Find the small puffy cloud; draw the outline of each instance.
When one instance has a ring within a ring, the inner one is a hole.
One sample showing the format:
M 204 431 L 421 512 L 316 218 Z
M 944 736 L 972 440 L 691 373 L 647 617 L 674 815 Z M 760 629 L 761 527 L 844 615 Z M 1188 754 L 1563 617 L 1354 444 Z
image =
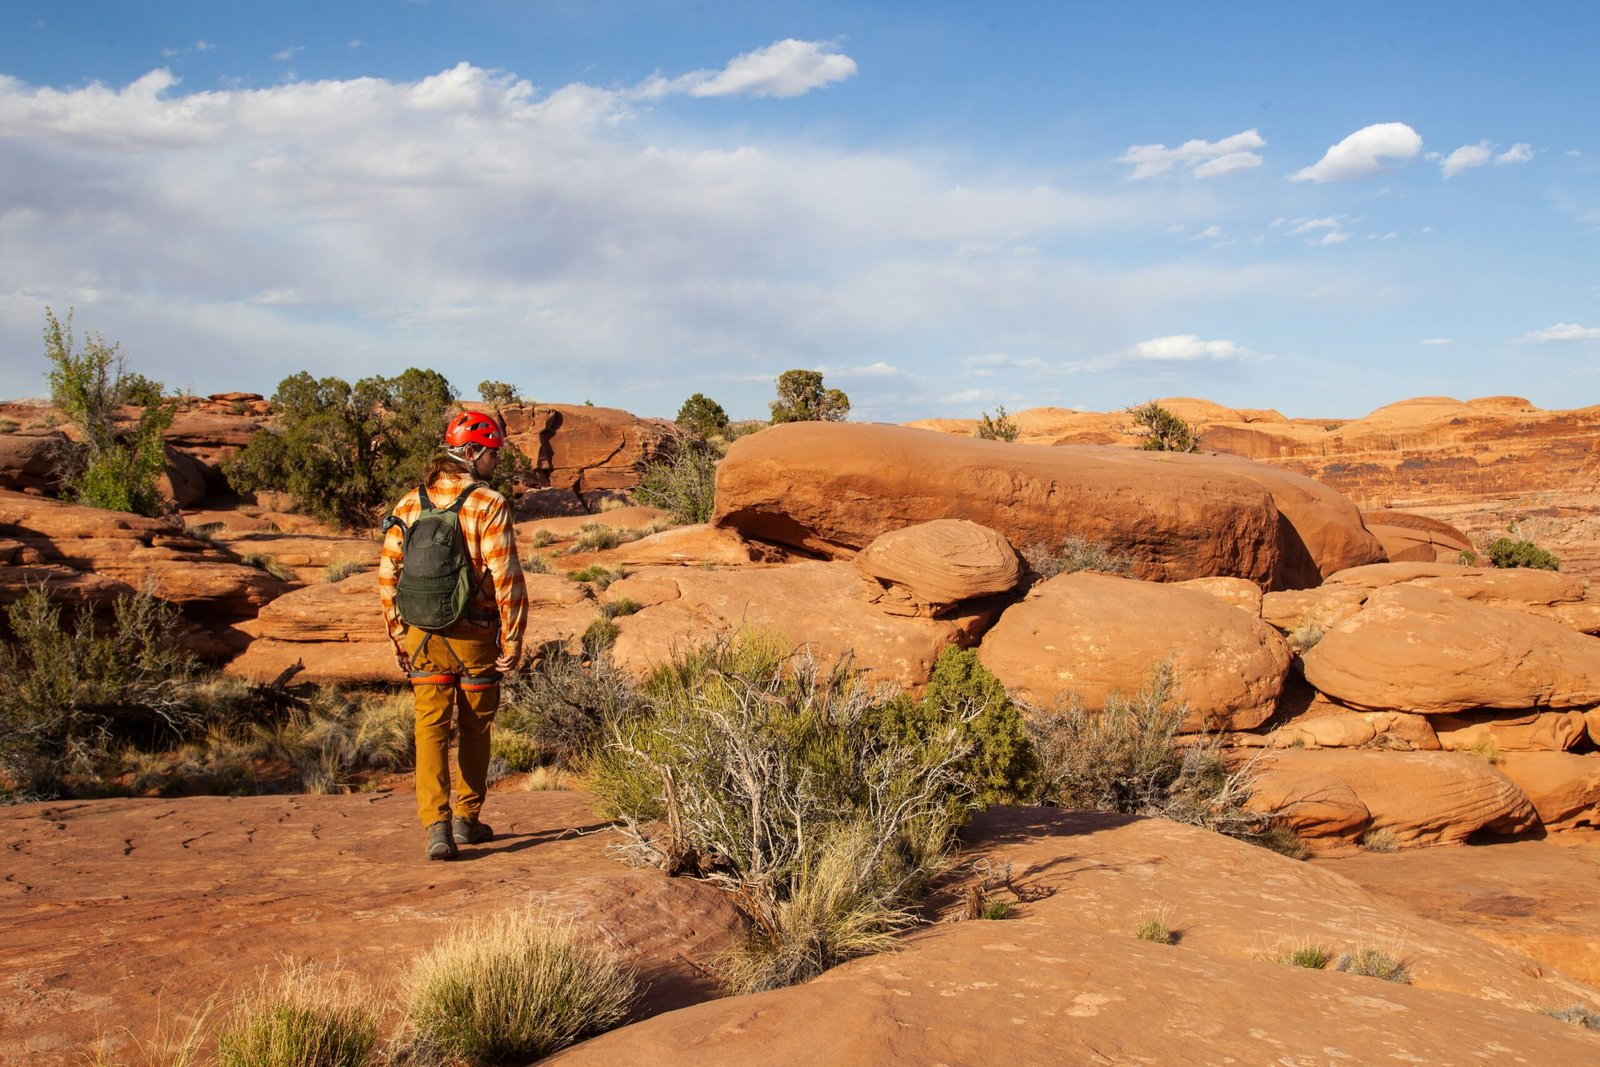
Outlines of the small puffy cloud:
M 347 44 L 347 48 L 351 50 L 359 49 L 363 46 L 364 42 L 361 38 L 352 38 Z
M 272 54 L 271 58 L 277 61 L 286 62 L 291 60 L 304 51 L 304 45 L 296 45 L 281 50 Z
M 857 367 L 831 368 L 825 368 L 826 373 L 842 378 L 881 378 L 898 377 L 903 373 L 899 368 L 882 361 L 871 364 Z
M 688 90 L 690 95 L 701 97 L 740 95 L 787 97 L 796 96 L 852 76 L 857 72 L 857 63 L 828 42 L 785 39 L 734 58 L 718 73 L 700 72 L 686 76 L 695 82 Z
M 1306 242 L 1307 246 L 1320 247 L 1330 246 L 1343 243 L 1350 239 L 1350 234 L 1341 231 L 1335 230 L 1327 233 L 1318 238 L 1307 238 Z
M 195 42 L 193 47 L 196 51 L 205 52 L 211 51 L 216 47 L 215 43 L 204 39 L 200 39 Z
M 1396 240 L 1398 236 L 1397 231 L 1389 231 L 1382 234 L 1375 233 L 1370 233 L 1366 236 L 1366 240 L 1381 241 L 1389 241 Z
M 1297 235 L 1319 229 L 1337 229 L 1340 224 L 1337 217 L 1322 217 L 1299 220 L 1294 228 L 1287 232 L 1291 235 Z
M 1530 161 L 1534 155 L 1531 145 L 1527 143 L 1518 142 L 1510 148 L 1496 156 L 1493 162 L 1497 165 L 1524 163 Z
M 1419 343 L 1425 346 L 1444 346 L 1454 344 L 1454 339 L 1445 337 L 1433 337 L 1421 340 Z
M 1129 362 L 1188 362 L 1207 359 L 1216 360 L 1238 360 L 1250 354 L 1250 350 L 1227 340 L 1203 340 L 1196 335 L 1172 335 L 1142 341 L 1123 351 L 1122 358 Z
M 1291 181 L 1329 182 L 1360 179 L 1380 173 L 1392 162 L 1404 162 L 1417 156 L 1422 149 L 1422 139 L 1416 131 L 1404 123 L 1393 122 L 1370 125 L 1349 135 L 1337 144 L 1329 148 L 1320 161 L 1291 175 Z
M 1577 149 L 1568 149 L 1564 154 L 1571 158 L 1577 158 L 1582 156 L 1582 151 Z
M 1256 151 L 1267 144 L 1255 128 L 1215 141 L 1191 140 L 1175 148 L 1160 144 L 1131 146 L 1118 161 L 1135 167 L 1128 180 L 1141 180 L 1163 174 L 1179 164 L 1186 165 L 1196 178 L 1213 178 L 1237 171 L 1260 166 L 1262 161 Z
M 1222 231 L 1221 227 L 1217 225 L 1213 225 L 1194 235 L 1190 240 L 1195 241 L 1210 239 L 1215 239 L 1221 237 Z
M 1530 343 L 1558 343 L 1588 341 L 1600 341 L 1600 327 L 1589 327 L 1568 323 L 1559 323 L 1549 327 L 1527 333 L 1519 340 Z
M 1442 174 L 1445 179 L 1450 179 L 1468 169 L 1487 165 L 1493 158 L 1493 149 L 1488 141 L 1482 141 L 1474 145 L 1460 146 L 1441 161 Z

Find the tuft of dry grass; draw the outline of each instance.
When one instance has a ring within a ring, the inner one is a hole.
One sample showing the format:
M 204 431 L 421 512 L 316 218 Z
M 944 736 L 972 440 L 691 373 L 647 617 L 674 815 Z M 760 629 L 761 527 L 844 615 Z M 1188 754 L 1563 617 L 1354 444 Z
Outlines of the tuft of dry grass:
M 1377 978 L 1400 984 L 1410 984 L 1411 978 L 1408 964 L 1398 956 L 1373 946 L 1363 946 L 1340 956 L 1334 969 L 1340 972 Z
M 405 999 L 418 1046 L 478 1067 L 509 1061 L 523 1062 L 544 1057 L 581 1039 L 614 1027 L 626 1017 L 637 994 L 637 983 L 615 952 L 577 937 L 571 925 L 524 913 L 502 915 L 460 929 L 414 963 L 405 979 Z
M 1484 761 L 1492 766 L 1503 762 L 1504 758 L 1498 741 L 1492 733 L 1485 730 L 1474 739 L 1470 747 L 1464 750 L 1467 754 Z
M 253 551 L 241 555 L 241 561 L 244 565 L 256 568 L 283 582 L 291 583 L 296 580 L 293 571 L 269 554 Z
M 1332 950 L 1322 944 L 1309 940 L 1293 944 L 1268 957 L 1271 961 L 1291 966 L 1319 970 L 1323 969 L 1335 958 Z
M 1164 907 L 1158 912 L 1144 917 L 1136 926 L 1133 933 L 1136 938 L 1164 945 L 1173 945 L 1178 941 L 1178 934 L 1169 926 L 1170 909 Z
M 324 569 L 324 581 L 331 584 L 339 582 L 353 575 L 367 570 L 370 565 L 367 561 L 353 558 L 345 558 L 330 562 Z
M 1398 839 L 1390 828 L 1373 828 L 1365 832 L 1360 839 L 1359 843 L 1362 848 L 1370 852 L 1389 853 L 1396 851 L 1399 847 Z
M 320 971 L 311 964 L 286 961 L 276 981 L 263 977 L 257 990 L 236 1004 L 217 1031 L 217 1063 L 222 1067 L 363 1067 L 370 1062 L 377 1036 L 377 1018 L 370 1006 L 370 997 L 335 972 Z
M 524 791 L 564 791 L 574 788 L 572 774 L 560 768 L 546 765 L 533 768 L 522 781 Z

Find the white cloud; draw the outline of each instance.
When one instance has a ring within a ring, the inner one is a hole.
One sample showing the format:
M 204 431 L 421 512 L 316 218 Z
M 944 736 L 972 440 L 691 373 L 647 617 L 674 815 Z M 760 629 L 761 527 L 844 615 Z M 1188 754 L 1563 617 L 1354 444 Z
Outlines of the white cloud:
M 1353 180 L 1372 176 L 1386 169 L 1389 162 L 1403 162 L 1415 157 L 1421 151 L 1422 138 L 1405 123 L 1392 122 L 1370 125 L 1358 130 L 1328 149 L 1320 161 L 1293 174 L 1289 180 L 1323 182 Z
M 1319 229 L 1337 229 L 1340 224 L 1339 219 L 1335 217 L 1324 217 L 1299 220 L 1294 228 L 1288 231 L 1289 235 L 1297 235 Z
M 1587 327 L 1575 324 L 1559 323 L 1546 328 L 1529 332 L 1519 339 L 1524 342 L 1535 343 L 1555 343 L 1600 340 L 1600 327 Z
M 1530 162 L 1534 154 L 1530 143 L 1518 142 L 1510 148 L 1496 156 L 1493 162 L 1498 165 Z
M 1482 141 L 1477 144 L 1460 146 L 1441 161 L 1441 169 L 1444 179 L 1450 179 L 1468 169 L 1487 165 L 1493 157 L 1493 149 L 1488 141 Z
M 215 43 L 203 39 L 199 39 L 193 45 L 194 49 L 201 52 L 206 52 L 216 49 Z
M 1306 244 L 1312 246 L 1329 246 L 1344 243 L 1350 239 L 1350 234 L 1339 231 L 1332 231 L 1325 234 L 1319 239 L 1308 238 Z
M 1454 344 L 1454 339 L 1445 337 L 1433 337 L 1421 340 L 1419 343 L 1424 346 L 1444 346 Z
M 364 45 L 364 41 L 359 38 L 352 38 L 347 44 L 347 48 L 351 50 L 359 49 Z
M 1189 238 L 1192 241 L 1197 241 L 1209 239 L 1215 239 L 1221 237 L 1223 231 L 1219 225 L 1213 225 Z
M 692 96 L 705 97 L 732 95 L 793 97 L 850 77 L 857 72 L 857 63 L 828 42 L 785 39 L 734 58 L 719 73 L 701 72 L 686 77 L 697 81 L 687 90 Z
M 1282 226 L 1287 220 L 1283 217 L 1275 217 L 1268 226 L 1271 228 L 1276 229 Z
M 1255 128 L 1215 141 L 1191 140 L 1175 148 L 1168 148 L 1163 144 L 1131 146 L 1117 161 L 1134 165 L 1128 180 L 1141 180 L 1165 173 L 1178 164 L 1184 164 L 1196 178 L 1217 177 L 1240 170 L 1260 166 L 1263 160 L 1254 152 L 1267 144 Z
M 1583 154 L 1581 150 L 1575 149 L 1568 149 L 1564 154 L 1569 157 L 1574 158 L 1581 157 Z
M 1131 362 L 1186 362 L 1206 359 L 1217 360 L 1237 360 L 1251 354 L 1250 350 L 1227 340 L 1203 341 L 1196 335 L 1170 335 L 1140 342 L 1123 351 L 1122 358 Z
M 898 368 L 883 361 L 879 361 L 869 365 L 855 367 L 833 368 L 823 368 L 828 374 L 843 378 L 885 378 L 901 376 L 903 372 Z
M 272 54 L 271 58 L 277 61 L 286 62 L 291 60 L 304 51 L 305 46 L 301 45 L 295 45 L 281 50 Z

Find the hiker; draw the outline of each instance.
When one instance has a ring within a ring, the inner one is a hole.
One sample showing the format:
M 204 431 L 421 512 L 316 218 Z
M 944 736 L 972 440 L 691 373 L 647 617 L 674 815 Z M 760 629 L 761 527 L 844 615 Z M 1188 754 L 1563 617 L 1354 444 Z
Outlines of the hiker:
M 415 784 L 420 819 L 427 831 L 426 856 L 431 860 L 453 859 L 460 845 L 491 841 L 493 830 L 479 819 L 485 796 L 490 755 L 490 728 L 499 704 L 499 678 L 519 667 L 526 619 L 526 593 L 508 500 L 483 482 L 497 467 L 505 433 L 495 417 L 470 409 L 451 419 L 445 431 L 442 450 L 433 458 L 420 486 L 404 495 L 384 523 L 379 578 L 380 596 L 397 664 L 413 684 L 416 747 Z M 448 754 L 453 716 L 458 742 L 454 808 L 451 804 Z

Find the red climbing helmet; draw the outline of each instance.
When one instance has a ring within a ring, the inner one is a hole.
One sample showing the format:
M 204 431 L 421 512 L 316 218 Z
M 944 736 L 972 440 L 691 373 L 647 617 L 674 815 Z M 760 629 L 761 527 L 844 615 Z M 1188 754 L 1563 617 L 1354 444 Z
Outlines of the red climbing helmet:
M 452 419 L 445 430 L 444 442 L 447 447 L 454 449 L 474 444 L 487 448 L 498 449 L 504 444 L 504 436 L 499 424 L 492 416 L 479 411 L 467 410 Z

